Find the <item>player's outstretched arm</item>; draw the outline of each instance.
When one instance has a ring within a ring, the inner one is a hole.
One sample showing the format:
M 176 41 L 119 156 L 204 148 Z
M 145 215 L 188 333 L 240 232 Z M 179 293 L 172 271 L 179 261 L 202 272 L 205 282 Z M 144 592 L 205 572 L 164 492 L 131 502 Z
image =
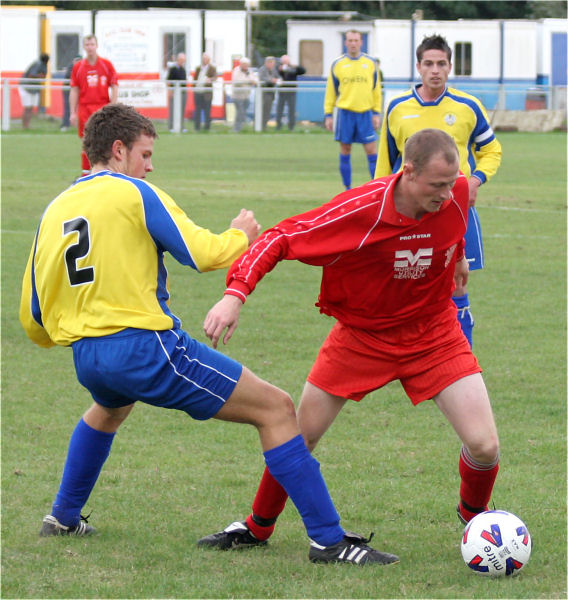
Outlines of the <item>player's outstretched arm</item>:
M 218 342 L 225 329 L 228 329 L 223 338 L 223 344 L 227 344 L 237 327 L 241 309 L 243 302 L 235 296 L 230 295 L 226 295 L 212 307 L 205 318 L 203 328 L 207 337 L 211 339 L 213 347 L 217 348 Z

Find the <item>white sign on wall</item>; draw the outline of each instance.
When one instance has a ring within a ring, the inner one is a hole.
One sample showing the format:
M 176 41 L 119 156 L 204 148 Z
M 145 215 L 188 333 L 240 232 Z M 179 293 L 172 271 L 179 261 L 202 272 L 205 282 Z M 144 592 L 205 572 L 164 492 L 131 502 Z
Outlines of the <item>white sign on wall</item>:
M 118 101 L 138 108 L 162 107 L 167 105 L 167 100 L 166 87 L 164 82 L 159 80 L 119 80 L 119 86 Z
M 148 72 L 150 69 L 148 63 L 148 58 L 150 54 L 149 41 L 147 32 L 140 28 L 129 26 L 121 26 L 113 28 L 107 28 L 103 30 L 102 39 L 99 40 L 101 47 L 100 55 L 111 60 L 117 72 L 122 73 Z

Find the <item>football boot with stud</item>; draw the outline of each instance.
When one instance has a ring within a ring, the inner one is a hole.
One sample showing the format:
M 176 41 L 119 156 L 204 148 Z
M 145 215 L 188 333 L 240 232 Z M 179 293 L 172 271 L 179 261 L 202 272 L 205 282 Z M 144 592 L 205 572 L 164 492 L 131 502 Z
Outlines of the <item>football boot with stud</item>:
M 226 527 L 223 531 L 206 536 L 197 541 L 197 545 L 201 547 L 208 547 L 221 550 L 240 549 L 266 545 L 268 541 L 255 538 L 244 521 L 240 522 L 237 521 Z
M 309 556 L 310 561 L 317 563 L 349 563 L 358 565 L 377 564 L 383 565 L 394 564 L 400 562 L 399 558 L 395 555 L 378 551 L 367 545 L 373 537 L 373 532 L 367 539 L 359 534 L 351 532 L 345 532 L 344 538 L 337 543 L 331 546 L 322 546 L 311 540 Z
M 56 518 L 51 515 L 44 516 L 39 536 L 43 537 L 56 536 L 85 536 L 94 534 L 96 532 L 95 528 L 87 524 L 88 517 L 81 516 L 81 520 L 75 526 L 66 526 L 60 523 Z

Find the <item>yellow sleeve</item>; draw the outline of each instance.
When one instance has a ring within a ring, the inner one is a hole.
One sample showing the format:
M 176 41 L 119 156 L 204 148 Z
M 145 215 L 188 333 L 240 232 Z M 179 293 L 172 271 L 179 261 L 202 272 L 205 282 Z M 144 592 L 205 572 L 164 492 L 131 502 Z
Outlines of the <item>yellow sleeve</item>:
M 177 260 L 182 264 L 194 266 L 200 273 L 228 267 L 249 247 L 249 240 L 244 231 L 234 228 L 230 228 L 219 234 L 214 234 L 209 230 L 194 223 L 169 195 L 151 184 L 147 183 L 157 194 L 170 219 L 174 222 L 180 235 L 178 236 L 171 235 L 168 229 L 160 228 L 159 224 L 164 215 L 155 212 L 154 221 L 156 227 L 152 229 L 165 249 Z M 147 217 L 147 223 L 151 224 L 151 217 Z
M 337 98 L 336 87 L 335 88 L 336 82 L 333 72 L 333 65 L 332 65 L 327 81 L 324 102 L 324 115 L 325 117 L 333 115 L 333 110 L 335 106 Z
M 380 114 L 382 111 L 382 90 L 380 73 L 375 63 L 376 75 L 376 83 L 375 87 L 373 91 L 373 112 Z
M 378 155 L 374 178 L 384 177 L 392 174 L 392 168 L 390 163 L 387 139 L 387 134 L 388 126 L 387 117 L 385 116 L 383 121 L 379 138 Z
M 36 344 L 42 347 L 47 348 L 55 346 L 55 344 L 51 339 L 42 325 L 36 321 L 33 315 L 32 306 L 33 293 L 32 280 L 32 271 L 34 256 L 35 240 L 30 253 L 23 280 L 19 315 L 20 321 L 28 337 Z
M 485 145 L 475 152 L 476 165 L 472 175 L 478 177 L 483 184 L 490 179 L 497 171 L 501 163 L 502 153 L 501 145 L 495 137 L 492 141 Z

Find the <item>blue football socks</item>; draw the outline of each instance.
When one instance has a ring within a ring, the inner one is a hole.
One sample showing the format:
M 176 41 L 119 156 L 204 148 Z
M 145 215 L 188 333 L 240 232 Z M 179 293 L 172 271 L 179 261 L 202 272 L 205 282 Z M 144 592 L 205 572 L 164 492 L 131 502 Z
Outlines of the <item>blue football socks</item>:
M 81 510 L 86 502 L 97 480 L 103 465 L 109 454 L 115 434 L 98 431 L 92 428 L 81 419 L 74 430 L 69 443 L 67 458 L 64 469 L 61 484 L 52 508 L 52 514 L 63 526 L 74 526 L 79 522 Z
M 473 339 L 472 339 L 474 323 L 474 318 L 470 311 L 468 294 L 461 296 L 454 296 L 452 299 L 458 310 L 458 320 L 464 334 L 468 340 L 471 347 L 473 347 Z
M 346 189 L 351 189 L 352 170 L 351 167 L 351 156 L 349 155 L 340 154 L 339 157 L 340 157 L 339 168 L 343 183 Z
M 377 153 L 373 154 L 367 155 L 368 166 L 370 175 L 371 176 L 371 180 L 374 179 L 376 167 L 377 159 Z
M 284 488 L 294 503 L 302 518 L 308 534 L 311 539 L 324 546 L 328 546 L 338 543 L 343 537 L 345 532 L 339 524 L 340 518 L 335 508 L 320 470 L 318 461 L 311 456 L 301 435 L 299 435 L 285 443 L 264 453 L 266 464 L 272 475 Z

